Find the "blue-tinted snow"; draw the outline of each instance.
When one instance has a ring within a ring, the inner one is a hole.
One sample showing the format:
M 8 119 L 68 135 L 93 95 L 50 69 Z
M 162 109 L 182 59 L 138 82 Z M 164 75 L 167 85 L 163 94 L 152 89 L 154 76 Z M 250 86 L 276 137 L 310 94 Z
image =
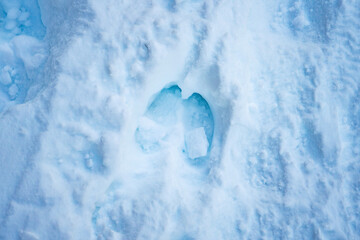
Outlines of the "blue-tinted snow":
M 8 107 L 18 103 L 22 103 L 32 98 L 36 94 L 37 90 L 42 83 L 35 80 L 41 76 L 41 71 L 47 56 L 46 44 L 42 41 L 44 38 L 46 30 L 42 22 L 39 7 L 37 1 L 2 1 L 0 7 L 0 63 L 0 74 L 1 78 L 0 83 L 0 114 L 8 109 Z
M 167 0 L 152 1 L 78 0 L 47 1 L 43 0 L 0 0 L 0 239 L 166 239 L 185 240 L 218 239 L 356 239 L 360 238 L 360 11 L 358 0 L 237 1 Z
M 174 132 L 174 128 L 180 128 L 185 134 L 179 138 L 183 139 L 182 150 L 193 164 L 200 165 L 208 159 L 208 154 L 211 148 L 214 131 L 214 120 L 212 112 L 208 103 L 199 93 L 194 93 L 186 99 L 182 99 L 181 88 L 176 85 L 162 89 L 154 98 L 147 108 L 145 115 L 141 119 L 138 127 L 135 132 L 135 139 L 140 148 L 146 153 L 150 153 L 161 149 L 162 142 L 169 142 L 168 140 Z M 172 146 L 175 145 L 170 142 Z

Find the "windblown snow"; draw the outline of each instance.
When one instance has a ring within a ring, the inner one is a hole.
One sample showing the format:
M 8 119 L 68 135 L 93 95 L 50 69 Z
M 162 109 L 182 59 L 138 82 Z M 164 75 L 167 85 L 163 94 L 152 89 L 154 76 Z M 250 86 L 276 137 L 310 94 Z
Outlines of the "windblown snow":
M 0 239 L 99 239 L 209 240 L 252 239 L 360 239 L 360 0 L 352 0 L 131 0 L 0 0 Z

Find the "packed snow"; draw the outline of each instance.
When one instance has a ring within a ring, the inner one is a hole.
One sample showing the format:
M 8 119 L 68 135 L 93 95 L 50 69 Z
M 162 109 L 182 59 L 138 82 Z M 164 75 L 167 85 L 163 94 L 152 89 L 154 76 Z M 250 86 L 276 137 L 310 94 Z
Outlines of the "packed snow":
M 209 147 L 209 144 L 206 137 L 205 132 L 203 127 L 199 128 L 197 128 L 186 133 L 185 143 L 187 148 L 188 154 L 191 159 L 193 159 L 206 156 L 208 147 Z
M 0 239 L 124 239 L 184 240 L 275 239 L 360 239 L 360 0 L 354 0 L 137 0 L 0 0 Z

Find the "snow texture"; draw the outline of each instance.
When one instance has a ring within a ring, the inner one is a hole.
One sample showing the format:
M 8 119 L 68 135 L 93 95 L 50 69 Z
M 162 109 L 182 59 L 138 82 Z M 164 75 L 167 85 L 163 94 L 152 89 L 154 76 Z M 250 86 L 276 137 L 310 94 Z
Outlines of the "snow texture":
M 152 0 L 0 0 L 0 239 L 97 239 L 211 240 L 250 239 L 360 239 L 360 0 L 354 0 Z
M 189 157 L 193 159 L 201 157 L 206 156 L 209 145 L 205 133 L 203 126 L 190 131 L 186 133 L 185 141 Z
M 195 164 L 203 163 L 208 158 L 201 158 L 207 156 L 212 140 L 214 128 L 214 122 L 211 110 L 207 102 L 200 94 L 196 93 L 192 94 L 188 99 L 182 100 L 182 91 L 179 86 L 175 85 L 162 89 L 147 108 L 145 115 L 139 122 L 139 125 L 135 132 L 135 139 L 143 152 L 148 153 L 158 151 L 168 145 L 172 146 L 177 145 L 172 141 L 168 140 L 172 138 L 183 139 L 184 143 L 179 145 L 191 160 Z M 185 132 L 185 136 L 175 136 L 176 129 L 180 129 Z

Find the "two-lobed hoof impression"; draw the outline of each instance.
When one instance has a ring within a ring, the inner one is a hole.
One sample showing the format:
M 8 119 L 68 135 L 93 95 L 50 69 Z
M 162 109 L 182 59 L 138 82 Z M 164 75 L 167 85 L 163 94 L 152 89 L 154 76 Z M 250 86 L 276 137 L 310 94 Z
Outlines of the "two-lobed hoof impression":
M 194 93 L 187 99 L 183 100 L 181 93 L 182 91 L 179 86 L 175 85 L 162 89 L 155 97 L 149 105 L 144 116 L 141 120 L 139 126 L 136 130 L 135 134 L 135 138 L 138 144 L 145 153 L 149 153 L 157 151 L 161 149 L 161 142 L 164 142 L 177 126 L 181 125 L 184 131 L 183 142 L 183 150 L 189 159 L 194 163 L 201 161 L 207 158 L 211 147 L 214 130 L 214 120 L 212 112 L 208 103 L 199 93 Z

